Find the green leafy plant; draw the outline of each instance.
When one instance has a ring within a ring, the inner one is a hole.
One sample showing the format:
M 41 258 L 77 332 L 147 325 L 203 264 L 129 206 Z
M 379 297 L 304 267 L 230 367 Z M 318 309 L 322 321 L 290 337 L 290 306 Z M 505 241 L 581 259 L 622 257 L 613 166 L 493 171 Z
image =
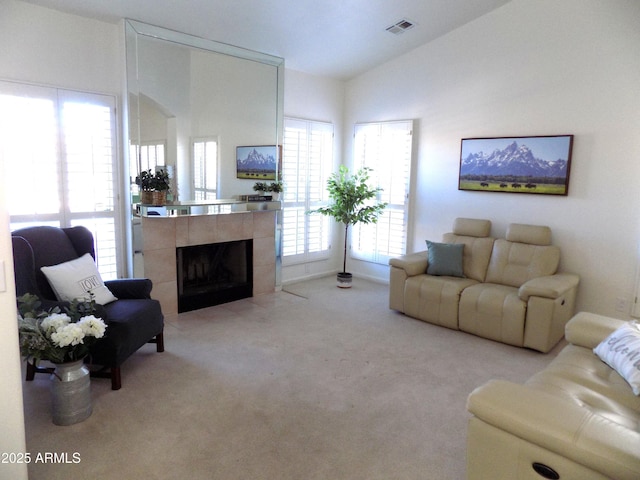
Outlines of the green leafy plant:
M 257 192 L 264 192 L 268 191 L 268 184 L 263 182 L 256 182 L 253 187 L 253 190 Z
M 344 239 L 343 273 L 346 273 L 346 262 L 349 226 L 361 223 L 377 223 L 379 213 L 386 209 L 387 203 L 375 201 L 377 194 L 383 190 L 379 187 L 373 188 L 369 186 L 370 168 L 365 167 L 350 175 L 347 166 L 341 165 L 338 172 L 332 174 L 327 182 L 327 187 L 331 201 L 329 205 L 313 210 L 307 213 L 319 213 L 333 218 L 345 226 Z
M 90 347 L 97 339 L 103 337 L 107 326 L 103 320 L 94 316 L 96 309 L 95 301 L 74 300 L 62 311 L 58 306 L 48 310 L 42 310 L 40 301 L 36 295 L 28 293 L 18 298 L 18 324 L 21 355 L 27 360 L 34 360 L 36 363 L 41 360 L 46 360 L 56 363 L 61 363 L 79 360 L 87 355 Z
M 281 182 L 273 182 L 267 186 L 267 190 L 266 191 L 277 193 L 279 193 L 283 192 L 283 183 Z
M 141 191 L 169 191 L 171 186 L 168 172 L 163 169 L 159 169 L 154 174 L 151 169 L 143 171 L 135 178 L 135 183 L 140 187 Z

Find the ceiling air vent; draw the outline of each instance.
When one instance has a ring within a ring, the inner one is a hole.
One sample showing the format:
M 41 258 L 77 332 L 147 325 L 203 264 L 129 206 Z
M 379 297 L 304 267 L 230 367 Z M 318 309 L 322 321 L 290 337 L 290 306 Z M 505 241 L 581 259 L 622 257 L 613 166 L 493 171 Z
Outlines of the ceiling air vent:
M 398 35 L 409 29 L 414 28 L 414 23 L 406 19 L 403 19 L 386 28 L 386 31 Z

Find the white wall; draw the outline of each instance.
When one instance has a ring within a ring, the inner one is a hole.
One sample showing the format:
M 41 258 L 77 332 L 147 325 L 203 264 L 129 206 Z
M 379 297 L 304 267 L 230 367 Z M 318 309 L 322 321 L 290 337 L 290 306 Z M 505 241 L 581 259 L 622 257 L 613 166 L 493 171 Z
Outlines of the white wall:
M 22 390 L 21 365 L 18 340 L 17 317 L 11 241 L 9 230 L 9 219 L 6 200 L 6 190 L 4 182 L 0 182 L 0 352 L 2 352 L 2 367 L 0 369 L 0 431 L 4 433 L 0 437 L 0 453 L 26 453 Z M 27 465 L 16 463 L 1 463 L 0 468 L 0 479 L 27 479 Z M 4 178 L 4 164 L 5 160 L 0 149 L 0 178 Z
M 344 82 L 285 69 L 284 106 L 284 115 L 290 117 L 332 123 L 334 127 L 334 169 L 337 170 L 337 166 L 342 160 L 342 133 L 344 129 L 343 116 L 344 100 Z M 282 268 L 282 282 L 286 283 L 306 278 L 334 273 L 341 269 L 341 248 L 333 248 L 332 259 L 325 261 L 319 261 L 301 265 L 286 266 Z M 332 244 L 340 246 L 342 241 L 340 235 L 343 229 L 335 228 Z
M 102 93 L 119 94 L 121 89 L 123 66 L 122 59 L 124 54 L 122 33 L 119 26 L 102 22 L 90 20 L 13 0 L 0 0 L 0 43 L 4 47 L 0 49 L 0 78 L 10 79 Z
M 451 226 L 456 216 L 492 219 L 494 236 L 503 236 L 509 222 L 550 225 L 554 242 L 562 248 L 561 269 L 581 275 L 577 308 L 624 318 L 633 297 L 640 231 L 638 223 L 640 160 L 640 3 L 630 0 L 538 0 L 514 0 L 490 14 L 347 83 L 345 118 L 346 129 L 354 122 L 411 118 L 417 119 L 416 184 L 411 199 L 416 229 L 409 241 L 409 250 L 423 250 L 425 239 L 439 239 Z M 464 192 L 456 190 L 461 137 L 546 135 L 551 134 L 575 134 L 568 197 L 498 193 Z M 618 296 L 627 302 L 626 312 L 614 311 Z M 345 157 L 352 144 L 345 131 Z M 372 272 L 368 265 L 357 265 L 361 273 Z

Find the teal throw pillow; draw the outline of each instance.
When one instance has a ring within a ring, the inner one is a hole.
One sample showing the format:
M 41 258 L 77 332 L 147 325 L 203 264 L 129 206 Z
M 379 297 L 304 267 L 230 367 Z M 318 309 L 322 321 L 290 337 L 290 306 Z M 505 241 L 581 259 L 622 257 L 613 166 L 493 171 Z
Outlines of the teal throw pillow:
M 438 243 L 427 240 L 428 254 L 428 261 L 427 274 L 438 276 L 449 276 L 464 277 L 463 268 L 463 260 L 464 244 L 454 244 Z

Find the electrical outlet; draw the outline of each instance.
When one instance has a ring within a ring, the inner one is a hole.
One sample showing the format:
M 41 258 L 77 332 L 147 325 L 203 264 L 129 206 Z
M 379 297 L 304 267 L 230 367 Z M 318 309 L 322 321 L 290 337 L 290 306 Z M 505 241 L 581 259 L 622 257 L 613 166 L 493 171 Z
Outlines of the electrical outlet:
M 627 308 L 627 303 L 626 299 L 619 297 L 617 298 L 616 299 L 615 310 L 619 312 L 625 312 Z

